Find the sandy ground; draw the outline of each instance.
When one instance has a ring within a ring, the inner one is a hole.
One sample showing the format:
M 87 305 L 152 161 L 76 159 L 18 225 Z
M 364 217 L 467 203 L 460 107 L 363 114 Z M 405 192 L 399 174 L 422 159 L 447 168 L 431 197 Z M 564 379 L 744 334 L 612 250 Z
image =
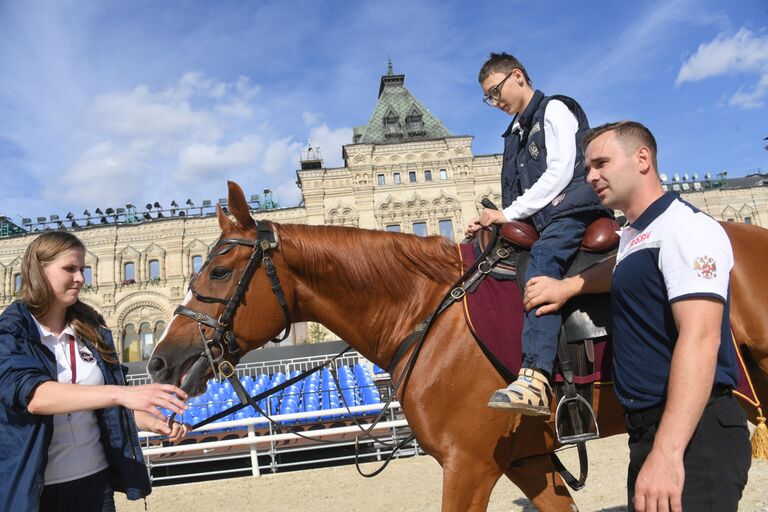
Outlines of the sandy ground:
M 383 473 L 370 480 L 358 475 L 354 466 L 310 470 L 253 477 L 235 478 L 213 482 L 157 487 L 147 500 L 148 510 L 152 512 L 175 510 L 187 512 L 204 511 L 208 512 L 250 510 L 262 512 L 288 512 L 299 511 L 318 512 L 359 511 L 363 512 L 438 511 L 440 507 L 441 469 L 432 457 L 423 456 L 393 461 Z M 581 512 L 597 511 L 614 512 L 626 511 L 625 475 L 628 457 L 625 434 L 589 443 L 590 473 L 586 488 L 573 495 Z M 739 510 L 743 512 L 768 512 L 768 461 L 753 460 L 748 482 Z M 501 479 L 494 490 L 488 510 L 494 512 L 532 512 L 537 511 L 518 489 L 506 479 Z M 117 510 L 123 512 L 140 512 L 144 510 L 144 502 L 127 502 L 122 494 L 117 494 Z M 560 457 L 573 472 L 578 470 L 575 450 L 568 450 Z

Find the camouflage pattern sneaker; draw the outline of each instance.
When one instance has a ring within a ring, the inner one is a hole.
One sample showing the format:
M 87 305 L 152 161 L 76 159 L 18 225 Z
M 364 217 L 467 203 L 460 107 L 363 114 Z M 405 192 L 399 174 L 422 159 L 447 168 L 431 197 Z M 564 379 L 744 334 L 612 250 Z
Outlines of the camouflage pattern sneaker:
M 488 403 L 488 407 L 492 408 L 505 409 L 511 412 L 528 416 L 550 416 L 551 412 L 549 402 L 549 396 L 552 392 L 548 380 L 544 374 L 534 369 L 521 368 L 517 379 L 506 388 L 498 390 L 492 395 Z

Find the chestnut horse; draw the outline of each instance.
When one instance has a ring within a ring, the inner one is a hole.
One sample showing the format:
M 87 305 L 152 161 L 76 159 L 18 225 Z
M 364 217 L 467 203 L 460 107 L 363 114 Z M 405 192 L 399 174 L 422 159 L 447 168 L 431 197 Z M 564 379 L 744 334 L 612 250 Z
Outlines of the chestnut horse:
M 507 384 L 480 349 L 467 326 L 461 306 L 449 307 L 437 320 L 423 346 L 405 388 L 397 393 L 407 420 L 421 447 L 438 461 L 443 471 L 442 512 L 485 511 L 493 488 L 503 473 L 516 484 L 539 510 L 571 512 L 578 509 L 549 457 L 555 445 L 552 422 L 540 418 L 524 417 L 486 407 L 491 392 Z M 445 293 L 460 275 L 460 259 L 457 246 L 441 237 L 426 237 L 345 227 L 290 225 L 260 221 L 259 228 L 267 226 L 276 234 L 277 247 L 269 250 L 293 322 L 319 321 L 373 362 L 389 370 L 395 383 L 404 369 L 407 354 L 395 368 L 387 368 L 399 345 L 439 304 Z M 230 326 L 243 353 L 259 347 L 282 331 L 286 320 L 266 272 L 260 268 L 253 276 Z M 187 316 L 175 315 L 154 352 L 148 366 L 154 380 L 179 384 L 201 353 L 203 346 L 198 324 Z M 236 283 L 253 251 L 251 246 L 235 245 L 232 249 L 212 257 L 195 282 L 195 291 L 209 297 L 230 298 L 235 292 Z M 229 204 L 235 222 L 218 210 L 221 239 L 256 239 L 256 226 L 239 185 L 229 182 Z M 595 389 L 594 405 L 602 436 L 624 432 L 620 407 L 609 384 Z M 225 306 L 199 301 L 189 293 L 184 306 L 218 319 Z M 751 349 L 766 341 L 764 330 L 756 337 L 744 337 Z M 191 387 L 192 395 L 202 393 L 210 370 Z M 747 322 L 763 319 L 738 313 L 734 318 Z M 766 370 L 765 351 L 756 361 Z

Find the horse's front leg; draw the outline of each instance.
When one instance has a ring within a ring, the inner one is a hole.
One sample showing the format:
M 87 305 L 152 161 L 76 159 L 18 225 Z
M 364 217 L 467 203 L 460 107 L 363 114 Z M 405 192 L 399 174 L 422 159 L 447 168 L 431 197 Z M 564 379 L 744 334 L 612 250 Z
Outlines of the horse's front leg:
M 468 456 L 443 463 L 442 512 L 486 512 L 492 491 L 501 474 L 496 465 L 483 467 L 474 457 Z
M 529 458 L 509 468 L 505 473 L 508 478 L 521 489 L 521 490 L 541 512 L 577 512 L 578 509 L 560 475 L 556 470 L 548 454 Z

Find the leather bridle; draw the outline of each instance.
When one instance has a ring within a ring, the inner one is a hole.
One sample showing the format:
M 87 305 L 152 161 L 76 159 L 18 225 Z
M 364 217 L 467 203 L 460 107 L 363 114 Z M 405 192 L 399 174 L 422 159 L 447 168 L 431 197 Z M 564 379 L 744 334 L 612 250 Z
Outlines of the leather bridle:
M 192 309 L 182 304 L 177 307 L 173 314 L 184 315 L 197 323 L 204 351 L 200 355 L 199 361 L 208 361 L 215 377 L 219 374 L 225 378 L 231 379 L 235 374 L 235 368 L 243 354 L 232 329 L 232 320 L 241 303 L 250 282 L 260 265 L 264 268 L 270 281 L 273 292 L 284 314 L 285 326 L 283 336 L 270 340 L 277 343 L 286 339 L 290 333 L 291 323 L 291 315 L 270 254 L 278 245 L 274 232 L 269 226 L 263 226 L 256 223 L 256 239 L 238 238 L 223 238 L 218 240 L 198 273 L 190 281 L 189 290 L 196 300 L 206 303 L 217 303 L 226 305 L 217 319 L 209 315 Z M 230 251 L 237 245 L 252 247 L 248 262 L 231 296 L 227 299 L 202 295 L 195 287 L 198 276 L 203 272 L 213 259 Z M 212 336 L 207 338 L 204 331 L 204 326 L 213 328 Z M 186 382 L 182 383 L 182 388 L 187 387 L 191 377 L 194 372 L 190 372 Z M 217 349 L 217 355 L 212 349 Z

